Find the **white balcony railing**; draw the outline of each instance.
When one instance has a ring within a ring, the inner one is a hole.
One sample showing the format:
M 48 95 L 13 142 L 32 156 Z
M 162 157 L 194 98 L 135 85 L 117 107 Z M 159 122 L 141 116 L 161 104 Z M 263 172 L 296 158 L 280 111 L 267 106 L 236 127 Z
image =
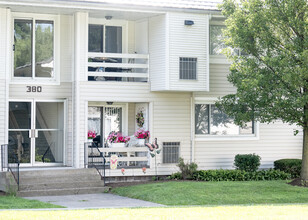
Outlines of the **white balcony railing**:
M 132 54 L 110 53 L 98 53 L 88 52 L 88 81 L 128 81 L 147 82 L 149 77 L 149 55 L 145 54 Z
M 148 158 L 147 156 L 148 152 L 148 148 L 146 147 L 124 147 L 122 148 L 100 148 L 100 151 L 104 153 L 104 155 L 107 155 L 114 154 L 118 155 L 118 166 L 119 168 L 123 167 L 127 168 L 132 167 L 140 167 L 147 166 L 148 162 Z M 110 161 L 110 157 L 106 156 L 106 163 L 108 164 Z

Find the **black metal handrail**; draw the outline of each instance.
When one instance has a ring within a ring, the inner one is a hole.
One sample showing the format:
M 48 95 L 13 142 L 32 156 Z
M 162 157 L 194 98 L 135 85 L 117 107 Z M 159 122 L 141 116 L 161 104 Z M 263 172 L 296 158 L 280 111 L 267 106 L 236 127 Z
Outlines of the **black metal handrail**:
M 20 162 L 15 152 L 11 151 L 9 153 L 8 144 L 4 144 L 2 145 L 1 146 L 1 164 L 2 170 L 3 172 L 5 168 L 11 173 L 17 185 L 17 190 L 19 190 L 20 181 L 19 174 Z
M 85 142 L 84 147 L 85 145 L 85 167 L 87 168 L 94 167 L 97 171 L 101 177 L 104 181 L 104 187 L 106 182 L 105 181 L 106 177 L 105 173 L 106 169 L 105 170 L 106 163 L 106 159 L 103 154 L 104 153 L 100 151 L 98 146 L 95 142 L 89 143 L 91 142 Z M 101 172 L 100 166 L 104 167 L 103 168 L 103 175 Z M 94 149 L 97 151 L 98 155 L 94 153 Z

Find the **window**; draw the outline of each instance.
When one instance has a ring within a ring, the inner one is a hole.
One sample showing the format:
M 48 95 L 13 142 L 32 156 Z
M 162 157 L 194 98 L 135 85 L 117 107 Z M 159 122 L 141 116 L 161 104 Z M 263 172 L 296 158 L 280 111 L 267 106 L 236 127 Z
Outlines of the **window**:
M 180 57 L 180 79 L 192 80 L 196 80 L 197 70 L 197 58 L 194 58 Z
M 163 163 L 178 163 L 179 157 L 179 152 L 180 142 L 163 142 Z
M 111 53 L 122 53 L 122 27 L 116 26 L 111 26 L 89 24 L 88 43 L 88 51 L 90 52 Z
M 234 124 L 234 120 L 226 114 L 219 110 L 215 105 L 211 104 L 195 104 L 195 134 L 200 135 L 238 135 L 249 135 L 254 134 L 254 125 L 253 121 L 249 123 L 247 123 L 246 127 L 242 128 Z
M 225 26 L 219 25 L 211 25 L 210 28 L 210 55 L 219 55 L 221 54 L 223 49 L 227 47 L 226 46 L 223 41 L 224 40 L 222 30 L 225 29 Z
M 20 77 L 24 78 L 39 79 L 48 79 L 55 78 L 55 72 L 54 74 L 55 66 L 54 60 L 55 48 L 55 21 L 52 19 L 43 19 L 32 18 L 24 19 L 14 18 L 14 67 L 13 76 L 16 78 Z

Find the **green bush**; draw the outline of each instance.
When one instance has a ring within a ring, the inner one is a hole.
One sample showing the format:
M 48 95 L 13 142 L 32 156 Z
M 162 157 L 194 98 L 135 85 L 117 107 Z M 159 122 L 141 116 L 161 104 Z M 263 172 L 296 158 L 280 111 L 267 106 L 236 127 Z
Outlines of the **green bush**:
M 169 176 L 169 179 L 179 180 L 183 179 L 182 174 L 179 172 L 175 172 L 177 173 L 173 173 L 173 174 Z
M 255 154 L 237 154 L 235 157 L 234 164 L 235 168 L 239 170 L 250 172 L 257 171 L 260 165 L 260 163 L 261 157 Z
M 300 177 L 301 168 L 302 160 L 300 159 L 280 159 L 282 160 L 278 160 L 274 161 L 274 169 L 283 171 L 291 174 L 292 178 L 295 178 Z
M 179 158 L 179 163 L 176 165 L 179 167 L 182 178 L 183 179 L 192 179 L 194 174 L 197 170 L 197 166 L 198 167 L 196 163 L 185 163 L 183 158 Z
M 291 175 L 282 171 L 273 169 L 257 171 L 248 172 L 240 170 L 226 170 L 221 169 L 217 170 L 201 170 L 194 173 L 193 179 L 199 181 L 251 181 L 272 180 L 283 180 L 290 179 Z

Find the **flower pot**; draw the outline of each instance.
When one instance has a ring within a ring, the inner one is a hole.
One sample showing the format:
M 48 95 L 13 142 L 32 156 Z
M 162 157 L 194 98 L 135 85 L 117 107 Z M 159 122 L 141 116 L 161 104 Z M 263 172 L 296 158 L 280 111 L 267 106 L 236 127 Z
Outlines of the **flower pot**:
M 93 142 L 93 139 L 88 139 L 88 142 L 91 143 Z
M 145 144 L 145 139 L 137 139 L 137 145 L 140 146 L 144 146 Z
M 125 147 L 125 143 L 112 143 L 111 146 L 111 148 L 124 148 Z

